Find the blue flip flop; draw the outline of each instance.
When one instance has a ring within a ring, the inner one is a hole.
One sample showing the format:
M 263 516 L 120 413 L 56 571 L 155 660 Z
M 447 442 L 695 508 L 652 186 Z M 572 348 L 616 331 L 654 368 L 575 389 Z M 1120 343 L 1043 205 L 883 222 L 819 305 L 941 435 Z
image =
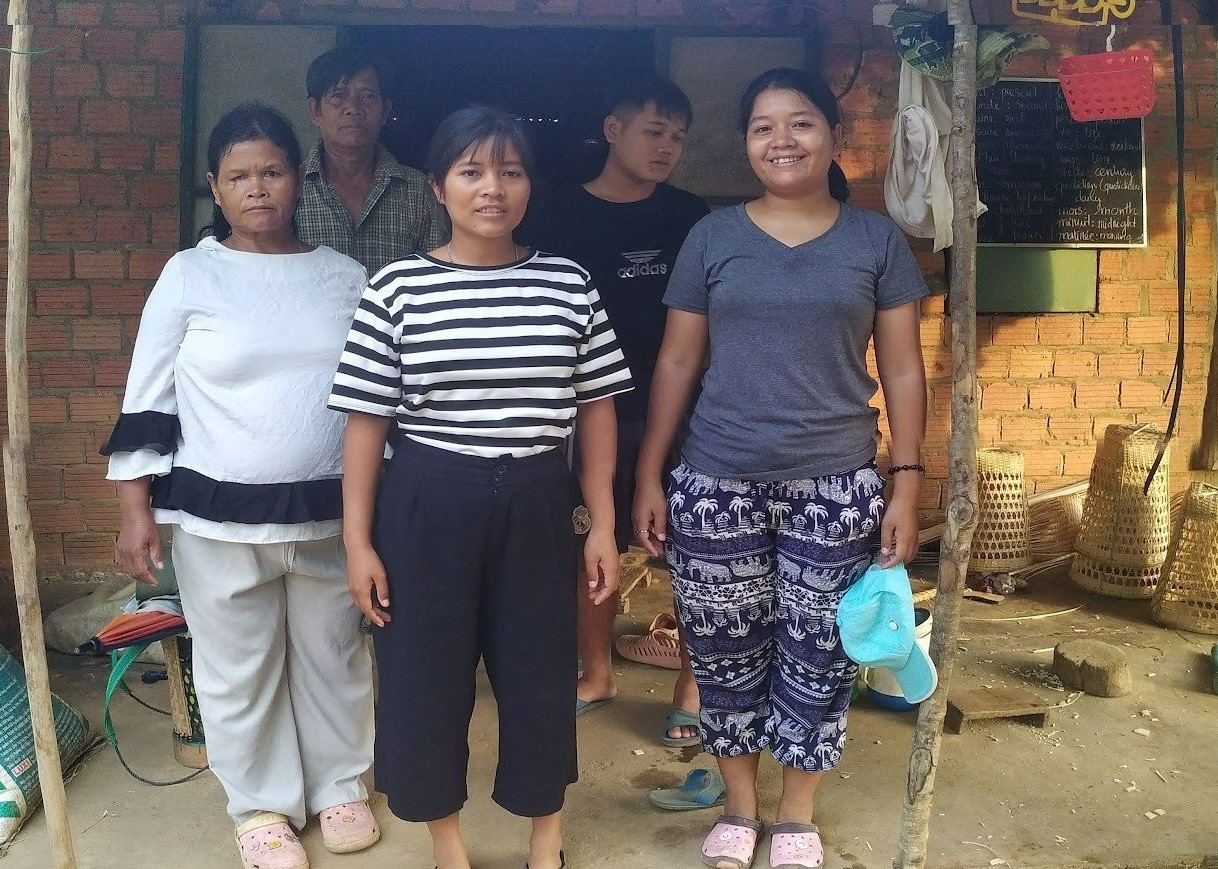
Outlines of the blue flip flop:
M 575 713 L 577 717 L 581 716 L 596 709 L 604 706 L 613 701 L 611 698 L 594 701 L 585 701 L 577 697 L 575 707 Z
M 673 708 L 666 717 L 663 731 L 660 740 L 662 744 L 668 747 L 677 748 L 700 745 L 701 741 L 700 733 L 690 737 L 673 738 L 668 735 L 670 730 L 685 727 L 700 728 L 699 718 L 697 714 L 678 708 Z
M 718 770 L 696 769 L 689 773 L 685 781 L 679 788 L 654 790 L 649 793 L 650 801 L 659 808 L 671 811 L 689 811 L 722 805 L 725 799 L 725 784 Z

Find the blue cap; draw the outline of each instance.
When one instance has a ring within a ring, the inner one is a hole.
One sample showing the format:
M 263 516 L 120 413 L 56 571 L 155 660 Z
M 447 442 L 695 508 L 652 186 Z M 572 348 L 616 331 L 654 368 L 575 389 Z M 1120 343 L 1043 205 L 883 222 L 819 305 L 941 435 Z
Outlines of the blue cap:
M 920 703 L 933 693 L 937 684 L 937 672 L 926 651 L 916 642 L 914 605 L 908 575 L 903 564 L 887 569 L 873 563 L 861 578 L 851 585 L 839 605 L 836 622 L 844 649 L 850 658 L 861 666 L 889 669 L 898 683 L 906 700 L 911 703 Z

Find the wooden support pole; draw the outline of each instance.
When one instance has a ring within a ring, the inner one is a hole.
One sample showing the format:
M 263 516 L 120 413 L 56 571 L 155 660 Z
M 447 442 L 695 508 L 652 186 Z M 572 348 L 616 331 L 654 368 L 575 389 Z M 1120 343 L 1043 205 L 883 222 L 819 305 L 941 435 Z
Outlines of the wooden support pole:
M 30 432 L 26 335 L 28 312 L 28 254 L 32 140 L 29 87 L 32 43 L 32 32 L 26 0 L 9 0 L 8 22 L 12 29 L 9 87 L 10 170 L 8 205 L 8 262 L 5 351 L 8 398 L 8 434 L 3 447 L 3 466 L 10 542 L 25 672 L 40 785 L 56 869 L 76 869 L 62 770 L 54 721 L 37 580 L 36 554 L 28 502 L 27 461 L 30 445 Z
M 950 138 L 951 184 L 954 210 L 949 312 L 951 317 L 953 374 L 949 460 L 947 521 L 940 551 L 939 577 L 930 652 L 938 668 L 939 680 L 936 692 L 921 704 L 907 772 L 907 784 L 894 869 L 924 869 L 927 865 L 927 847 L 936 771 L 939 763 L 944 721 L 952 679 L 962 599 L 978 508 L 977 451 L 978 429 L 976 319 L 976 246 L 977 232 L 975 158 L 977 28 L 972 19 L 968 0 L 949 0 L 949 21 L 954 27 L 952 98 L 952 125 Z

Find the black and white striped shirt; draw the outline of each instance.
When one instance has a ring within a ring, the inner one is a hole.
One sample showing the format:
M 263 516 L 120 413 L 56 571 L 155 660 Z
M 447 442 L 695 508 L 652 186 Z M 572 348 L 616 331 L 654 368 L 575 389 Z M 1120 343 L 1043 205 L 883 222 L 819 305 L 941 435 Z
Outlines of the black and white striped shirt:
M 392 264 L 375 276 L 361 298 L 328 402 L 331 409 L 394 417 L 403 434 L 420 443 L 480 457 L 528 456 L 559 446 L 570 435 L 577 405 L 631 390 L 630 372 L 588 273 L 571 260 L 539 252 L 508 266 L 485 268 L 452 265 L 420 254 Z

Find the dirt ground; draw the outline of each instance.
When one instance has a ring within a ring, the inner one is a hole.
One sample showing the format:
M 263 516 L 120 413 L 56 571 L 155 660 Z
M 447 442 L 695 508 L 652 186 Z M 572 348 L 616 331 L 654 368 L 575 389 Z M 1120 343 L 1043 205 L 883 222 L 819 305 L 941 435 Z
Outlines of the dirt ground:
M 1061 705 L 1046 730 L 1019 723 L 971 723 L 962 735 L 946 735 L 932 821 L 928 867 L 1218 867 L 1218 698 L 1212 691 L 1207 653 L 1214 639 L 1160 628 L 1149 622 L 1146 604 L 1101 599 L 1077 590 L 1061 575 L 1040 578 L 1031 589 L 996 605 L 966 602 L 955 688 L 1024 686 Z M 706 755 L 662 748 L 657 741 L 672 683 L 671 673 L 622 661 L 618 700 L 580 720 L 581 781 L 569 791 L 566 830 L 572 869 L 691 869 L 700 865 L 697 849 L 716 812 L 670 814 L 653 809 L 645 797 L 650 788 L 677 785 L 691 768 L 710 765 Z M 67 786 L 80 869 L 207 869 L 239 866 L 221 790 L 210 773 L 177 788 L 153 788 L 132 779 L 108 749 L 89 760 Z M 851 711 L 847 760 L 825 779 L 816 810 L 830 869 L 890 867 L 895 848 L 914 714 L 885 711 L 862 699 Z M 525 855 L 526 823 L 506 815 L 489 801 L 495 729 L 493 697 L 482 679 L 472 732 L 471 795 L 464 824 L 476 869 L 520 869 Z M 1059 641 L 1079 637 L 1099 638 L 1125 649 L 1134 671 L 1135 692 L 1121 699 L 1074 697 L 1051 676 L 1051 649 Z M 392 819 L 381 796 L 373 802 L 384 829 L 383 843 L 363 854 L 341 857 L 325 853 L 315 823 L 303 835 L 316 869 L 430 867 L 425 829 Z M 169 721 L 121 698 L 115 706 L 115 723 L 129 760 L 148 777 L 169 778 L 184 772 L 172 762 Z M 55 690 L 98 722 L 107 662 L 51 656 Z M 51 865 L 46 831 L 40 814 L 24 829 L 1 865 L 6 869 L 44 869 Z M 619 631 L 637 630 L 667 604 L 668 585 L 661 581 L 633 595 L 633 615 L 619 618 Z M 763 814 L 773 817 L 779 770 L 769 759 L 763 765 Z M 149 688 L 136 683 L 137 693 L 156 705 L 168 702 L 163 684 Z

